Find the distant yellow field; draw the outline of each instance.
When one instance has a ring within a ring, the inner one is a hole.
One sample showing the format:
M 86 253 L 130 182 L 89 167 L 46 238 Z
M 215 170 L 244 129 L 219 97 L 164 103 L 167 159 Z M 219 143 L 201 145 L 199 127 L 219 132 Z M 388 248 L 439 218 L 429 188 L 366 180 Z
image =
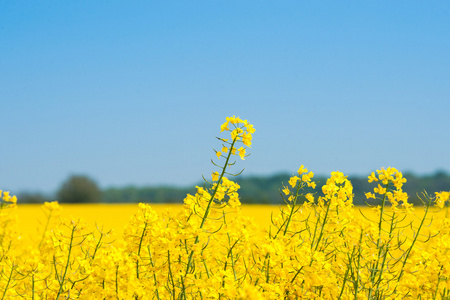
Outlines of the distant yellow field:
M 71 217 L 75 219 L 81 219 L 91 226 L 97 226 L 107 231 L 112 229 L 120 236 L 133 214 L 138 211 L 138 204 L 62 204 L 62 210 L 61 215 L 64 217 Z M 41 233 L 46 219 L 44 212 L 41 205 L 32 205 L 20 204 L 17 209 L 17 213 L 19 220 L 19 228 L 23 238 L 28 239 L 37 234 L 39 227 Z M 254 219 L 255 223 L 264 228 L 269 228 L 272 213 L 276 213 L 279 209 L 279 205 L 243 205 L 242 210 L 243 214 Z M 181 205 L 177 204 L 155 204 L 151 206 L 159 215 L 167 211 L 171 212 L 175 212 L 181 209 Z M 362 210 L 365 216 L 370 216 L 371 210 L 366 207 L 356 207 L 355 209 Z M 432 214 L 433 218 L 440 218 L 446 213 L 442 210 L 441 212 Z M 416 215 L 421 216 L 422 212 L 422 208 L 416 208 Z
M 91 226 L 96 225 L 105 230 L 113 229 L 117 234 L 121 234 L 125 225 L 127 225 L 132 215 L 138 211 L 138 204 L 62 204 L 62 210 L 61 215 L 64 217 L 71 217 L 75 219 L 82 219 Z M 17 213 L 19 220 L 19 228 L 25 240 L 37 233 L 39 228 L 42 229 L 46 220 L 46 217 L 41 205 L 29 204 L 18 204 Z M 264 205 L 244 205 L 242 208 L 243 213 L 247 216 L 254 218 L 255 222 L 261 226 L 266 227 L 270 224 L 271 213 L 278 211 L 278 206 Z M 173 212 L 180 210 L 182 206 L 178 204 L 156 204 L 151 206 L 159 214 L 166 212 L 166 211 Z

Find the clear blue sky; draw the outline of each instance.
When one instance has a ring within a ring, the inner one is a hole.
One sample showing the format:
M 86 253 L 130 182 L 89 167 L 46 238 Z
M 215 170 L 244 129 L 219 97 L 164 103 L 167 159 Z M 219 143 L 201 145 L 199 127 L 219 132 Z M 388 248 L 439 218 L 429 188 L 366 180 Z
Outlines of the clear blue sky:
M 24 190 L 53 193 L 70 174 L 86 174 L 96 180 L 101 187 L 156 184 L 185 185 L 194 184 L 214 170 L 210 162 L 220 128 L 226 116 L 235 115 L 249 120 L 256 128 L 250 157 L 238 164 L 246 175 L 265 175 L 283 171 L 294 173 L 302 163 L 317 174 L 327 175 L 336 169 L 350 175 L 365 175 L 378 168 L 391 166 L 420 174 L 428 174 L 440 169 L 450 172 L 450 2 L 446 1 L 24 1 L 17 0 L 0 2 L 0 188 L 16 193 Z

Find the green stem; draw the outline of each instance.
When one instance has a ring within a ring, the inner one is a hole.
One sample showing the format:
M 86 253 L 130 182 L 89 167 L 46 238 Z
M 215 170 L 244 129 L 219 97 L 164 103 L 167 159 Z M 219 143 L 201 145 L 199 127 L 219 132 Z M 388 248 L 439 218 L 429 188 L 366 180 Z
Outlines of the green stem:
M 45 237 L 50 221 L 52 214 L 53 211 L 50 211 L 44 230 L 41 240 L 38 246 L 39 250 L 40 249 Z
M 33 290 L 35 290 L 35 286 L 34 273 L 32 275 L 32 300 L 36 299 L 35 298 L 34 295 L 35 291 Z
M 269 259 L 267 259 L 266 275 L 266 283 L 269 283 L 269 278 L 270 272 L 269 274 L 270 266 L 270 256 L 269 254 Z
M 70 264 L 70 258 L 73 245 L 74 234 L 76 229 L 76 225 L 74 225 L 72 229 L 69 247 L 68 251 L 68 255 L 66 264 L 64 272 L 62 277 L 60 280 L 60 287 L 57 295 L 56 300 L 58 300 L 63 290 L 64 282 L 67 274 L 68 268 Z
M 143 240 L 148 224 L 147 219 L 144 225 L 144 228 L 140 238 L 139 246 L 138 247 L 138 251 L 137 256 L 138 254 L 138 259 L 136 261 L 136 269 L 137 279 L 139 279 L 139 261 L 140 253 L 142 246 Z
M 14 263 L 11 267 L 11 271 L 9 276 L 8 277 L 8 281 L 5 287 L 4 292 L 1 299 L 3 300 L 4 299 L 10 283 L 12 279 L 12 275 L 14 270 Z
M 404 273 L 404 268 L 409 257 L 413 247 L 418 238 L 420 232 L 425 220 L 431 204 L 431 200 L 432 199 L 428 198 L 428 202 L 426 207 L 424 215 L 419 226 L 416 234 L 411 245 L 408 249 L 405 256 L 400 273 L 398 279 L 396 287 L 394 291 L 395 294 L 397 288 Z
M 154 268 L 154 264 L 152 254 L 150 250 L 150 247 L 148 247 L 148 251 L 150 258 L 150 263 L 153 268 Z M 156 275 L 154 271 L 153 273 L 154 283 L 156 287 L 158 286 L 157 281 Z M 156 288 L 156 296 L 158 300 L 160 300 L 158 288 Z
M 378 224 L 378 235 L 376 247 L 379 251 L 378 252 L 378 256 L 377 261 L 373 263 L 371 270 L 370 279 L 372 285 L 373 285 L 378 267 L 380 256 L 381 258 L 381 251 L 380 247 L 381 239 L 381 235 L 383 219 L 383 215 L 385 207 L 385 205 L 387 197 L 387 193 L 389 185 L 389 181 L 386 185 L 386 191 L 382 200 L 382 203 L 380 212 L 380 216 Z M 369 290 L 369 299 L 371 299 L 373 290 L 372 287 Z
M 291 283 L 293 283 L 298 275 L 299 275 L 302 270 L 304 266 L 302 266 L 296 273 L 293 278 L 292 277 Z
M 378 291 L 382 280 L 383 271 L 386 264 L 387 257 L 389 252 L 389 244 L 392 239 L 392 233 L 394 229 L 394 227 L 395 213 L 393 213 L 391 220 L 391 225 L 389 231 L 389 236 L 388 243 L 387 243 L 380 248 L 380 252 L 379 253 L 383 252 L 382 254 L 383 260 L 381 264 L 382 265 L 378 267 L 379 269 L 379 274 L 377 282 L 376 290 Z M 381 257 L 381 255 L 378 256 Z
M 356 246 L 354 246 L 351 254 L 349 255 L 347 252 L 348 257 L 348 260 L 347 269 L 344 275 L 344 277 L 340 293 L 338 299 L 338 300 L 342 298 L 343 293 L 345 289 L 345 287 L 349 273 L 352 268 L 352 263 L 354 258 Z
M 382 203 L 380 214 L 380 217 L 378 225 L 378 232 L 379 232 L 377 244 L 377 249 L 381 238 L 381 232 L 382 228 L 383 214 L 387 197 L 387 193 L 389 186 L 389 181 L 386 185 L 386 193 L 385 193 L 383 198 Z
M 171 268 L 170 251 L 169 249 L 168 252 L 168 273 L 169 279 L 172 284 L 172 290 L 171 295 L 172 293 L 172 298 L 175 299 L 175 284 L 173 278 L 173 276 Z
M 209 201 L 204 215 L 200 226 L 199 228 L 201 229 L 206 221 L 207 218 L 209 214 L 210 208 L 213 202 L 215 196 L 217 192 L 219 186 L 225 173 L 229 161 L 232 154 L 232 150 L 236 141 L 237 141 L 237 136 L 233 141 L 228 152 L 228 153 L 224 166 L 220 175 L 218 181 Z
M 354 285 L 355 289 L 355 300 L 357 299 L 357 297 L 359 286 L 360 277 L 359 272 L 361 265 L 361 247 L 363 236 L 363 230 L 361 230 L 360 239 L 359 245 L 358 254 L 357 266 L 355 271 L 356 275 L 356 280 Z
M 293 201 L 291 209 L 287 222 L 285 226 L 285 229 L 283 235 L 285 236 L 287 232 L 289 225 L 293 215 L 297 201 L 298 195 L 301 187 L 301 183 L 299 183 L 297 187 L 296 193 Z
M 229 233 L 227 233 L 228 237 L 228 240 L 230 248 L 228 252 L 227 259 L 228 257 L 231 259 L 231 263 L 234 276 L 234 279 L 237 280 L 237 276 L 235 268 L 235 264 L 234 260 L 233 249 L 239 241 L 238 239 L 232 246 L 231 243 L 231 239 Z M 224 267 L 224 271 L 225 271 L 227 266 L 227 262 L 226 262 Z
M 98 243 L 97 243 L 93 254 L 91 260 L 92 258 L 92 262 L 94 260 L 97 252 L 100 247 L 102 239 L 104 234 L 101 231 L 101 233 Z
M 329 211 L 330 207 L 330 206 L 328 203 L 326 212 L 324 218 L 324 219 L 322 224 L 320 233 L 316 243 L 316 247 L 315 247 L 314 251 L 318 251 L 317 250 L 318 247 L 324 232 L 325 227 Z
M 117 299 L 119 299 L 118 292 L 118 272 L 119 266 L 117 263 L 116 268 L 115 276 L 116 274 L 115 281 L 115 290 Z
M 198 229 L 202 229 L 204 225 L 209 214 L 210 209 L 219 186 L 225 173 L 229 161 L 232 154 L 232 150 L 234 145 L 237 140 L 237 136 L 233 141 L 228 152 L 228 156 L 227 157 L 223 168 L 215 188 L 208 202 L 208 204 L 204 214 L 202 218 L 202 221 Z M 188 263 L 186 268 L 185 277 L 189 272 L 191 267 L 194 250 L 191 250 L 188 260 Z M 199 236 L 197 236 L 194 242 L 194 245 L 198 244 L 199 240 Z

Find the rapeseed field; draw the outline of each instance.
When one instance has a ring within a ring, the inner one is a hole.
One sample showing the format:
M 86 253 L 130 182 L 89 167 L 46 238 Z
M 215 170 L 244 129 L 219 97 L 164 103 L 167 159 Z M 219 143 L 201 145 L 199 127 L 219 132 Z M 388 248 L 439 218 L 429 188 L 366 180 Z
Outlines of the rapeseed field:
M 285 186 L 280 182 L 280 191 L 286 205 L 271 208 L 265 220 L 251 218 L 252 207 L 247 211 L 240 203 L 238 182 L 230 179 L 240 174 L 229 169 L 236 164 L 234 157 L 246 159 L 255 128 L 246 121 L 234 116 L 226 119 L 220 129 L 229 135 L 225 138 L 219 137 L 220 146 L 215 152 L 214 171 L 196 191 L 196 195 L 187 195 L 182 206 L 167 209 L 142 203 L 136 206 L 67 206 L 69 213 L 56 202 L 45 203 L 38 226 L 28 226 L 34 220 L 17 206 L 17 198 L 4 191 L 0 193 L 0 299 L 279 299 L 450 299 L 450 220 L 447 213 L 449 192 L 422 193 L 423 207 L 416 208 L 408 202 L 408 195 L 401 190 L 406 181 L 401 172 L 391 167 L 373 172 L 367 177 L 374 189 L 365 194 L 371 206 L 361 209 L 353 207 L 353 185 L 341 171 L 332 172 L 322 189 L 323 196 L 303 192 L 305 187 L 315 188 L 314 174 L 302 165 Z
M 58 215 L 64 218 L 81 219 L 89 226 L 93 228 L 99 227 L 113 231 L 120 238 L 124 229 L 129 222 L 131 217 L 138 211 L 138 204 L 63 204 Z M 19 204 L 15 212 L 18 219 L 18 230 L 21 234 L 21 239 L 25 242 L 30 242 L 38 236 L 42 229 L 47 218 L 48 211 L 44 205 L 38 204 Z M 279 206 L 275 205 L 242 205 L 240 209 L 243 216 L 249 217 L 259 228 L 268 228 L 270 222 L 271 214 L 279 211 Z M 183 204 L 149 204 L 158 215 L 180 212 L 183 208 Z

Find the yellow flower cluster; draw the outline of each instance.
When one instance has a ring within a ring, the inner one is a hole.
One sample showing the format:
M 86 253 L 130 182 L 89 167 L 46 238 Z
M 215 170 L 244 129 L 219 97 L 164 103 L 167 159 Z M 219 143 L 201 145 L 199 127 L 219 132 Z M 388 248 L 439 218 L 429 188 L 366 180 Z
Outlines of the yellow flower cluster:
M 395 168 L 389 167 L 386 169 L 382 168 L 382 169 L 375 171 L 378 173 L 372 172 L 368 179 L 369 182 L 379 182 L 377 186 L 373 188 L 374 193 L 368 192 L 365 194 L 367 199 L 374 198 L 372 199 L 377 199 L 376 194 L 380 195 L 382 202 L 389 201 L 392 207 L 395 209 L 399 207 L 399 205 L 403 208 L 408 212 L 413 211 L 413 207 L 408 201 L 408 196 L 402 189 L 403 184 L 408 180 L 402 176 L 404 175 Z
M 156 214 L 149 204 L 139 204 L 121 238 L 109 231 L 90 228 L 80 220 L 60 218 L 60 207 L 57 202 L 43 204 L 48 218 L 40 233 L 30 245 L 21 242 L 14 213 L 16 199 L 7 192 L 1 193 L 0 228 L 0 299 L 342 299 L 450 299 L 450 219 L 437 220 L 435 228 L 425 229 L 431 221 L 432 202 L 442 208 L 449 199 L 449 192 L 436 193 L 433 198 L 424 193 L 425 206 L 422 214 L 410 219 L 406 213 L 414 214 L 401 188 L 405 180 L 400 172 L 393 168 L 379 170 L 369 176 L 369 181 L 378 184 L 368 198 L 375 197 L 380 203 L 376 208 L 376 214 L 369 216 L 362 215 L 353 206 L 353 185 L 342 172 L 332 172 L 321 189 L 322 196 L 304 192 L 308 188 L 315 188 L 314 175 L 302 165 L 295 176 L 290 177 L 289 186 L 283 186 L 281 194 L 287 203 L 272 218 L 269 228 L 258 228 L 252 220 L 240 214 L 239 185 L 224 176 L 229 165 L 228 156 L 224 165 L 211 175 L 212 181 L 205 180 L 205 187 L 197 187 L 196 195 L 186 195 L 183 208 L 179 213 Z M 252 125 L 233 116 L 221 128 L 229 131 L 230 125 L 244 124 L 242 128 L 237 125 L 231 132 L 234 144 L 245 133 L 252 134 Z
M 17 197 L 14 195 L 15 196 L 10 196 L 10 192 L 8 191 L 4 191 L 0 190 L 0 199 L 2 199 L 2 200 L 1 204 L 3 209 L 3 205 L 6 204 L 10 207 L 14 207 L 16 205 L 17 201 Z
M 291 190 L 285 185 L 282 191 L 285 195 L 289 196 L 286 202 L 288 204 L 293 203 L 297 203 L 297 199 L 299 196 L 299 191 L 306 186 L 311 187 L 315 190 L 316 184 L 312 179 L 315 173 L 311 172 L 308 173 L 308 169 L 301 165 L 297 172 L 299 176 L 294 176 L 290 177 L 288 184 L 295 190 L 295 193 L 291 194 Z M 314 200 L 312 194 L 308 193 L 305 196 L 308 201 L 313 202 Z
M 251 147 L 252 141 L 252 135 L 255 131 L 254 127 L 247 120 L 243 120 L 238 117 L 232 116 L 234 117 L 227 117 L 226 122 L 221 125 L 221 132 L 225 131 L 229 131 L 231 136 L 231 142 L 227 139 L 220 138 L 221 141 L 228 145 L 223 145 L 221 151 L 215 151 L 218 158 L 222 157 L 230 151 L 230 154 L 235 155 L 237 152 L 241 159 L 244 160 L 246 156 L 246 150 L 245 146 Z M 242 142 L 244 146 L 241 147 L 237 148 L 234 146 L 236 142 Z
M 448 202 L 448 201 L 450 197 L 450 192 L 435 192 L 436 204 L 438 207 L 443 208 L 446 202 Z

